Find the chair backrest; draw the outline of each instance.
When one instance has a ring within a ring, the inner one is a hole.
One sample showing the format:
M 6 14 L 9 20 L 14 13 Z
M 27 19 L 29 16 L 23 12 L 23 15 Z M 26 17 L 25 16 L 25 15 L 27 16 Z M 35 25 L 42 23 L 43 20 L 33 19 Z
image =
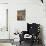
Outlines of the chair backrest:
M 31 24 L 27 23 L 27 27 L 28 33 L 32 35 L 32 34 L 36 35 L 39 31 L 40 33 L 40 24 L 33 23 Z

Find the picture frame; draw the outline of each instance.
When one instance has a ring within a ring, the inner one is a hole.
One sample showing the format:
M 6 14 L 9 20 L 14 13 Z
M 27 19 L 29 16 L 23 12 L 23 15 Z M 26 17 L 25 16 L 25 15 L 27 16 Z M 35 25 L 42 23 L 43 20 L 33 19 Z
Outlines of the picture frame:
M 17 20 L 20 21 L 26 20 L 25 15 L 26 17 L 26 10 L 17 10 Z

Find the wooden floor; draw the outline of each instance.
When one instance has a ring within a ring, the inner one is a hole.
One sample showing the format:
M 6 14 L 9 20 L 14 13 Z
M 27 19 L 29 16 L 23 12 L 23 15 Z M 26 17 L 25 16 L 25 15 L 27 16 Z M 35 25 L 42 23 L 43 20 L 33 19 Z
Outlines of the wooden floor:
M 21 45 L 18 46 L 31 46 L 31 43 L 28 43 L 22 42 Z M 32 46 L 44 46 L 41 44 L 35 44 Z

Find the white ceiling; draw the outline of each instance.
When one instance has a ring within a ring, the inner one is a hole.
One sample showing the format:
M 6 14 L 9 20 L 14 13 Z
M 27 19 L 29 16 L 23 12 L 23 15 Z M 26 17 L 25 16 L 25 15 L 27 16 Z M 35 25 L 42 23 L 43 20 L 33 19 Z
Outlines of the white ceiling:
M 0 3 L 8 3 L 8 0 L 0 0 Z M 46 2 L 46 0 L 42 0 L 45 2 Z
M 0 3 L 8 3 L 8 0 L 0 0 Z

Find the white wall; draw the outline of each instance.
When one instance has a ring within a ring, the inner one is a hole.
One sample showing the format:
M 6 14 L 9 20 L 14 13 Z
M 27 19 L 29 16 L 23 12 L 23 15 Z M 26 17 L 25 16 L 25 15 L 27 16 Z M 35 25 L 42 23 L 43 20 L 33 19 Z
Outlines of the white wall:
M 43 29 L 43 34 L 45 43 L 46 45 L 46 35 L 45 37 L 46 31 L 46 22 L 45 9 L 45 5 L 40 2 L 42 1 L 38 0 L 9 0 L 9 30 L 11 33 L 10 32 L 11 36 L 13 36 L 13 33 L 17 30 L 22 31 L 23 30 L 27 30 L 27 22 L 30 23 L 34 23 L 32 22 L 36 23 L 40 23 L 42 25 Z M 17 21 L 17 10 L 22 10 L 20 9 L 25 9 L 26 11 L 26 20 L 24 21 Z M 10 37 L 12 38 L 14 37 Z
M 45 10 L 44 6 L 41 2 L 40 0 L 9 0 L 9 30 L 11 33 L 11 37 L 16 30 L 22 31 L 20 30 L 27 30 L 27 21 L 29 23 L 34 23 L 32 22 L 36 23 L 34 22 L 39 23 L 43 26 L 43 30 L 46 30 L 46 25 L 45 27 L 46 23 L 45 21 L 46 21 L 45 11 L 43 10 Z M 17 10 L 22 10 L 20 9 L 25 9 L 26 11 L 26 20 L 24 21 L 17 21 Z
M 11 37 L 16 30 L 19 30 L 20 31 L 20 30 L 26 30 L 27 29 L 26 26 L 27 26 L 27 22 L 29 22 L 29 23 L 33 23 L 33 22 L 40 23 L 43 27 L 44 40 L 46 45 L 46 36 L 45 35 L 46 35 L 46 16 L 45 16 L 45 7 L 46 5 L 45 4 L 43 5 L 40 0 L 9 0 L 9 2 L 8 2 L 8 0 L 0 0 L 0 4 L 1 2 L 6 2 L 7 3 L 7 2 L 9 3 L 9 30 L 11 32 Z M 17 21 L 17 17 L 16 17 L 17 16 L 17 10 L 26 9 L 26 20 L 25 21 Z M 45 0 L 44 0 L 45 3 Z M 12 37 L 11 38 L 12 38 Z

